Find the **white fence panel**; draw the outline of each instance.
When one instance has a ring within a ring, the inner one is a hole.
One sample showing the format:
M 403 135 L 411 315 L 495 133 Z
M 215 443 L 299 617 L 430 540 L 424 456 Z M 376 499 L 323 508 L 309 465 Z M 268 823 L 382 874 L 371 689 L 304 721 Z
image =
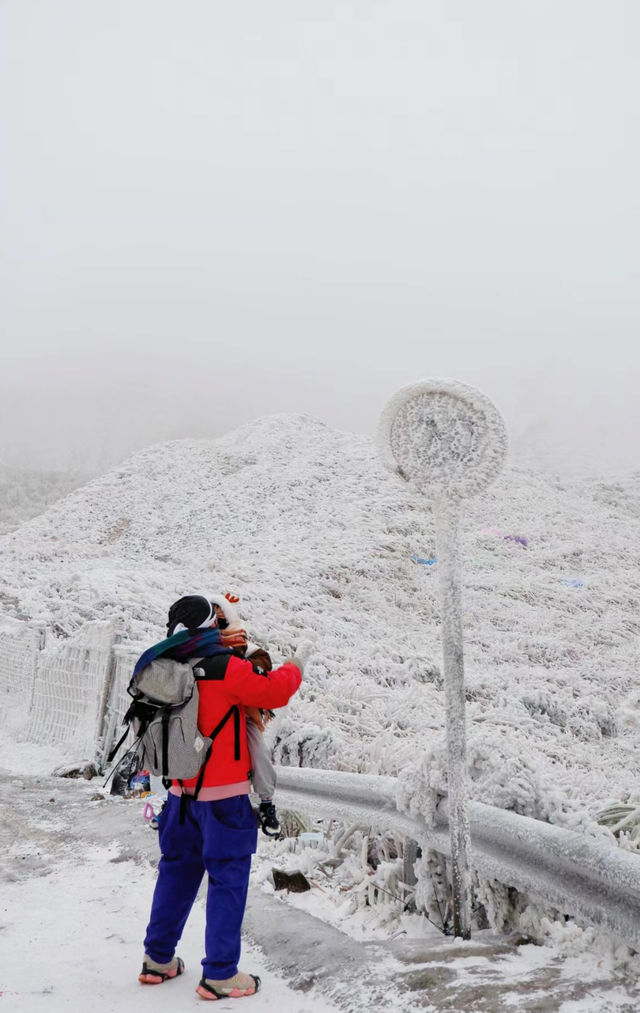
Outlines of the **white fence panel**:
M 7 695 L 16 696 L 21 695 L 24 700 L 25 713 L 30 706 L 35 678 L 37 662 L 45 637 L 44 627 L 3 617 L 0 621 L 0 697 Z
M 108 621 L 87 623 L 74 638 L 61 642 L 49 637 L 38 659 L 28 733 L 29 739 L 43 743 L 49 742 L 64 745 L 83 758 L 93 758 L 102 736 L 106 689 L 111 681 L 111 674 L 115 633 L 114 625 Z

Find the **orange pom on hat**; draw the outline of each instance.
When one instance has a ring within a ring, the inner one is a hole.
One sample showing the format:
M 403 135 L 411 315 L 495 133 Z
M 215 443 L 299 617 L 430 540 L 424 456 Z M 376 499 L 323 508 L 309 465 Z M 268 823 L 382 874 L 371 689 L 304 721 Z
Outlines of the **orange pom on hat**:
M 228 593 L 227 594 L 210 596 L 211 603 L 218 615 L 218 625 L 220 629 L 220 636 L 222 645 L 233 649 L 245 649 L 247 642 L 247 635 L 235 606 L 239 600 L 238 596 Z

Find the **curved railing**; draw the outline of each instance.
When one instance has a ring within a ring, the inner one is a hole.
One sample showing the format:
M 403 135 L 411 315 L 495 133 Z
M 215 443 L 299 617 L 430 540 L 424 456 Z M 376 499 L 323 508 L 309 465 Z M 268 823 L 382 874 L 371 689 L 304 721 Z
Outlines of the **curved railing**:
M 470 802 L 471 864 L 483 878 L 496 880 L 531 896 L 544 900 L 560 911 L 590 925 L 606 928 L 630 946 L 640 949 L 640 856 L 619 849 L 608 841 L 579 834 L 569 830 L 477 802 Z M 388 829 L 403 833 L 425 847 L 447 855 L 450 847 L 446 799 L 439 805 L 437 825 L 429 827 L 423 819 L 399 811 L 396 802 L 396 778 L 303 768 L 278 767 L 278 805 L 303 809 L 309 805 L 317 815 L 339 819 L 363 821 L 381 830 Z

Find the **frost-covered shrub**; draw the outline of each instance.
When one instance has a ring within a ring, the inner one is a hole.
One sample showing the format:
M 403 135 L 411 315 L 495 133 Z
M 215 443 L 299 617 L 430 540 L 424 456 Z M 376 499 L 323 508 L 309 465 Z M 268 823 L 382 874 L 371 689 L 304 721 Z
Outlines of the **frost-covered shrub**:
M 289 716 L 284 715 L 280 723 L 277 736 L 273 744 L 273 753 L 275 761 L 285 766 L 303 766 L 325 768 L 330 767 L 337 747 L 334 735 L 331 729 L 308 723 L 297 725 Z
M 562 793 L 554 790 L 552 785 L 545 782 L 536 762 L 535 748 L 525 751 L 513 733 L 506 731 L 498 738 L 494 736 L 489 742 L 484 731 L 474 731 L 467 744 L 467 765 L 470 797 L 494 806 L 553 823 L 551 818 L 562 797 Z M 398 807 L 414 815 L 422 815 L 432 826 L 435 822 L 438 802 L 447 792 L 447 773 L 446 748 L 443 739 L 426 752 L 418 768 L 402 776 L 398 797 Z
M 403 858 L 404 838 L 392 834 L 374 835 L 371 827 L 363 824 L 346 824 L 328 820 L 314 826 L 316 830 L 322 827 L 323 839 L 320 844 L 309 845 L 299 838 L 270 842 L 270 861 L 256 874 L 258 882 L 269 882 L 271 866 L 275 863 L 286 871 L 300 870 L 321 891 L 326 900 L 336 907 L 336 920 L 357 916 L 366 916 L 366 924 L 372 932 L 392 933 L 412 900 L 414 888 L 405 886 L 403 879 L 404 871 Z M 281 811 L 284 826 L 291 818 L 286 811 Z
M 593 955 L 594 964 L 601 966 L 605 962 L 617 970 L 637 978 L 640 973 L 640 955 L 631 948 L 605 932 L 601 932 L 591 926 L 582 926 L 571 919 L 566 918 L 552 908 L 539 904 L 529 903 L 522 911 L 519 917 L 517 928 L 537 942 L 553 946 L 559 957 L 570 957 L 587 952 Z
M 626 698 L 622 703 L 616 713 L 616 721 L 619 728 L 624 731 L 637 735 L 640 731 L 640 688 L 635 688 Z
M 369 866 L 375 870 L 383 863 L 395 862 L 398 858 L 401 850 L 399 844 L 398 836 L 388 831 L 384 833 L 370 836 L 367 852 L 367 861 Z
M 597 741 L 604 737 L 613 737 L 617 732 L 617 721 L 613 706 L 602 698 L 591 695 L 584 696 L 574 703 L 547 689 L 534 689 L 524 693 L 521 698 L 521 702 L 530 715 L 545 720 L 568 732 L 577 739 L 585 741 Z
M 615 714 L 611 705 L 602 699 L 591 696 L 580 700 L 570 712 L 567 721 L 567 729 L 577 738 L 586 741 L 598 740 L 604 737 L 611 737 L 615 735 L 617 730 Z
M 429 683 L 435 685 L 437 689 L 442 689 L 443 685 L 443 678 L 440 665 L 429 659 L 423 656 L 415 656 L 408 659 L 404 664 L 405 669 L 408 677 L 418 683 Z
M 544 716 L 552 723 L 561 728 L 566 728 L 567 722 L 567 711 L 558 695 L 553 695 L 548 691 L 535 689 L 523 695 L 521 699 L 524 706 L 530 714 Z
M 472 889 L 472 908 L 474 919 L 478 928 L 488 927 L 505 934 L 522 928 L 522 915 L 528 906 L 528 898 L 513 888 L 494 880 L 486 881 L 474 875 Z
M 599 824 L 609 829 L 623 849 L 640 853 L 640 798 L 636 797 L 627 803 L 621 802 L 612 802 L 597 813 L 597 819 Z
M 437 926 L 441 928 L 443 932 L 449 933 L 452 921 L 450 869 L 444 856 L 432 850 L 423 850 L 422 856 L 416 861 L 415 870 L 417 881 L 415 888 L 415 903 L 417 910 L 423 913 Z

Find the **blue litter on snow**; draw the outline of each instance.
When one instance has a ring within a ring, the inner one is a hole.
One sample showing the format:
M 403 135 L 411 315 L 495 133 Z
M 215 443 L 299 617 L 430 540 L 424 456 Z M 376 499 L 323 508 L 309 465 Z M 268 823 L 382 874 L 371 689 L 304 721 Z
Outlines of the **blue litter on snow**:
M 437 558 L 432 558 L 428 559 L 420 557 L 415 554 L 411 554 L 410 558 L 413 562 L 427 566 L 431 566 L 437 563 Z
M 581 588 L 585 586 L 585 581 L 580 579 L 574 578 L 569 579 L 564 579 L 561 581 L 564 586 L 575 588 Z
M 504 540 L 514 542 L 521 545 L 523 547 L 528 548 L 529 542 L 527 537 L 521 535 L 509 534 L 503 534 L 498 528 L 490 527 L 486 527 L 480 530 L 482 534 L 491 534 Z
M 528 547 L 528 540 L 526 537 L 517 535 L 503 535 L 504 540 L 511 541 L 521 545 L 526 548 Z

